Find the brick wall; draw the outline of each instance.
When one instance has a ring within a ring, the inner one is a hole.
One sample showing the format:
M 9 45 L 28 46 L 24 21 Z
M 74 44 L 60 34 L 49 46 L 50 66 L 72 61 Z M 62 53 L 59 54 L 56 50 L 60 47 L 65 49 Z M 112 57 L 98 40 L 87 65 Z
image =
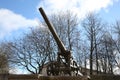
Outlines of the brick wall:
M 79 77 L 67 76 L 56 76 L 46 77 L 48 76 L 44 77 L 46 76 L 41 76 L 41 78 L 40 76 L 38 80 L 87 80 L 87 78 L 85 77 Z
M 0 80 L 8 80 L 8 74 L 0 74 Z
M 111 75 L 95 75 L 91 76 L 91 80 L 120 80 L 120 75 L 113 75 L 109 74 Z
M 21 75 L 13 74 L 15 75 L 11 74 L 1 74 L 0 76 L 0 80 L 87 80 L 86 77 L 79 77 L 65 76 L 45 76 L 31 75 Z
M 44 76 L 32 75 L 28 74 L 30 75 L 22 75 L 24 74 L 20 75 L 14 74 L 15 75 L 11 74 L 0 74 L 0 80 L 87 80 L 87 78 L 85 77 L 79 77 L 65 76 Z M 120 80 L 120 75 L 93 75 L 92 77 L 91 75 L 91 80 Z
M 38 76 L 36 75 L 9 75 L 8 78 L 8 80 L 38 80 Z

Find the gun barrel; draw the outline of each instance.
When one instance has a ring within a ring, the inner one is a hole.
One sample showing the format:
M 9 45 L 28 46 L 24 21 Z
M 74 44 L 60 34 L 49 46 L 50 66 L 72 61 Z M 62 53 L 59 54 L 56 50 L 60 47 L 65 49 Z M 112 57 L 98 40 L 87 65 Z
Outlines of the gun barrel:
M 47 25 L 55 40 L 58 46 L 62 53 L 63 51 L 63 53 L 66 52 L 66 49 L 64 45 L 58 36 L 52 24 L 51 24 L 44 11 L 42 8 L 39 8 L 39 10 Z

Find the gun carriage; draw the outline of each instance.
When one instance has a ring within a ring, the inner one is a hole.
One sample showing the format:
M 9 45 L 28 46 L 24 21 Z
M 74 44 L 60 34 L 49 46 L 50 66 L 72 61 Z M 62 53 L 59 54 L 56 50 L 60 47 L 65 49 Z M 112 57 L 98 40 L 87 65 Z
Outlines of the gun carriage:
M 57 44 L 59 49 L 61 50 L 58 52 L 57 61 L 50 62 L 52 63 L 48 65 L 47 70 L 47 75 L 65 75 L 74 76 L 78 76 L 78 75 L 82 76 L 83 75 L 79 72 L 79 68 L 77 64 L 73 58 L 71 54 L 71 53 L 72 52 L 67 50 L 62 42 L 58 36 L 56 32 L 56 31 L 53 26 L 48 19 L 43 9 L 41 8 L 39 8 L 39 10 L 47 25 L 55 40 Z

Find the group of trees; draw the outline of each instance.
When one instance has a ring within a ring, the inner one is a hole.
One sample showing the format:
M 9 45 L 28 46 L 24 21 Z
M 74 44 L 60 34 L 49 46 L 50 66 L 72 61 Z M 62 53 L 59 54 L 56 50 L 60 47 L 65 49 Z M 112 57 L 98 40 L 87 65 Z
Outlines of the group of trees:
M 61 12 L 56 14 L 52 14 L 49 18 L 52 23 L 57 31 L 58 35 L 63 42 L 65 46 L 68 50 L 70 50 L 74 53 L 72 54 L 78 63 L 80 67 L 84 67 L 87 68 L 89 64 L 89 66 L 91 75 L 93 74 L 93 70 L 96 70 L 98 75 L 99 73 L 100 72 L 105 73 L 109 73 L 113 74 L 113 71 L 116 66 L 120 69 L 119 57 L 120 59 L 120 22 L 118 21 L 113 25 L 109 25 L 102 22 L 102 20 L 97 14 L 89 13 L 83 21 L 82 20 L 80 25 L 80 22 L 77 16 L 68 11 L 66 12 Z M 57 53 L 59 49 L 53 37 L 43 21 L 41 26 L 40 26 L 36 28 L 30 28 L 30 32 L 29 33 L 25 33 L 23 37 L 19 39 L 10 42 L 6 42 L 2 43 L 5 45 L 1 45 L 0 50 L 0 57 L 2 56 L 0 64 L 0 69 L 2 69 L 2 63 L 4 60 L 7 66 L 14 65 L 22 67 L 28 71 L 33 74 L 39 74 L 44 66 L 47 62 L 56 60 Z M 108 29 L 112 27 L 112 30 Z M 116 36 L 118 37 L 113 37 Z
M 110 25 L 112 24 L 107 24 L 103 23 L 101 19 L 97 16 L 97 18 L 95 14 L 93 15 L 94 14 L 89 14 L 87 18 L 86 19 L 85 18 L 83 22 L 83 26 L 85 29 L 86 33 L 89 43 L 89 54 L 90 68 L 90 72 L 91 76 L 93 73 L 93 69 L 94 69 L 98 72 L 96 73 L 99 74 L 99 72 L 106 73 L 104 74 L 108 73 L 112 74 L 114 73 L 114 69 L 117 67 L 115 66 L 119 67 L 120 65 L 119 60 L 120 56 L 119 53 L 120 55 L 119 48 L 120 50 L 119 43 L 119 39 L 120 35 L 119 34 L 120 26 L 120 22 L 118 21 L 115 22 L 117 23 Z

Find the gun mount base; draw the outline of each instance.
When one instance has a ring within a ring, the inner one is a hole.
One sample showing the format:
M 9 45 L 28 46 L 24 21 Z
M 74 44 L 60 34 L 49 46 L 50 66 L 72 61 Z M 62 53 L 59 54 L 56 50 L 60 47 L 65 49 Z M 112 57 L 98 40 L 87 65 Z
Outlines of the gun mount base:
M 66 76 L 64 75 L 69 76 L 82 76 L 82 74 L 80 74 L 79 69 L 79 67 L 78 67 L 76 62 L 74 61 L 72 57 L 69 57 L 72 55 L 68 52 L 70 51 L 66 52 L 69 54 L 67 58 L 68 58 L 67 60 L 65 56 L 64 58 L 63 56 L 59 51 L 58 54 L 57 61 L 54 61 L 50 63 L 47 67 L 47 75 L 49 76 L 53 75 L 51 76 L 59 76 L 57 75 L 62 76 Z

